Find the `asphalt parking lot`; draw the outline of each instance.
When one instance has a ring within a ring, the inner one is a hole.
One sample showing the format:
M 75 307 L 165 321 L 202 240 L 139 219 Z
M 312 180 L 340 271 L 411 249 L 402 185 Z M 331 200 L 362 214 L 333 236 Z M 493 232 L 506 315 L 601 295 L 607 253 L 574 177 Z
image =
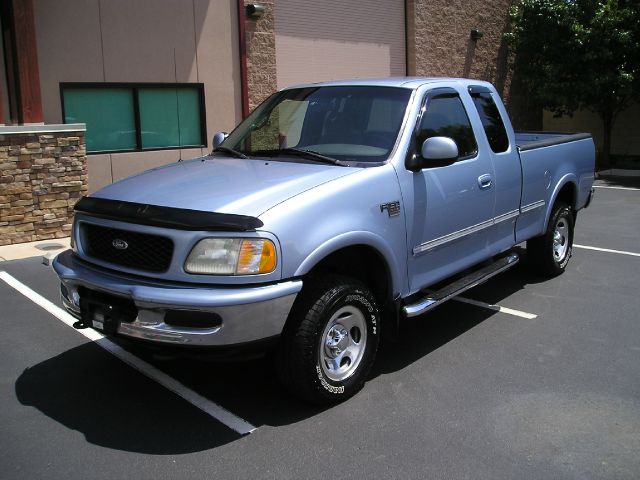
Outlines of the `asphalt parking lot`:
M 573 257 L 564 275 L 548 281 L 528 273 L 526 262 L 464 295 L 473 302 L 451 301 L 423 317 L 404 322 L 401 341 L 384 345 L 365 389 L 346 403 L 326 409 L 310 408 L 283 393 L 265 360 L 221 364 L 202 360 L 162 358 L 133 350 L 175 393 L 119 359 L 73 329 L 7 283 L 9 276 L 58 306 L 58 284 L 54 272 L 38 258 L 1 262 L 0 301 L 0 406 L 0 478 L 156 478 L 287 478 L 620 479 L 640 479 L 640 182 L 599 181 L 594 204 L 578 216 Z M 242 425 L 249 425 L 253 433 L 241 435 Z

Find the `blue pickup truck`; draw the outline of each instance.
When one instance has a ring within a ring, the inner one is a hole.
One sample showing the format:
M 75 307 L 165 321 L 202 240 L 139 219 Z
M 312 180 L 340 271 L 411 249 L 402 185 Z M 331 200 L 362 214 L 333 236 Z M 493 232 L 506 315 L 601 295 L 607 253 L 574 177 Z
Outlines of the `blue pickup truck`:
M 320 83 L 289 88 L 273 94 L 231 133 L 217 133 L 211 155 L 157 168 L 112 184 L 76 204 L 71 249 L 59 255 L 52 264 L 60 279 L 63 305 L 79 319 L 77 325 L 169 349 L 239 352 L 257 348 L 272 351 L 278 376 L 291 392 L 313 403 L 333 403 L 349 397 L 362 388 L 383 335 L 394 335 L 402 318 L 421 315 L 450 298 L 514 266 L 519 258 L 513 247 L 526 241 L 529 264 L 545 276 L 562 274 L 571 256 L 574 226 L 578 212 L 590 203 L 594 176 L 594 144 L 589 134 L 515 133 L 494 86 L 477 80 L 437 78 L 394 78 Z

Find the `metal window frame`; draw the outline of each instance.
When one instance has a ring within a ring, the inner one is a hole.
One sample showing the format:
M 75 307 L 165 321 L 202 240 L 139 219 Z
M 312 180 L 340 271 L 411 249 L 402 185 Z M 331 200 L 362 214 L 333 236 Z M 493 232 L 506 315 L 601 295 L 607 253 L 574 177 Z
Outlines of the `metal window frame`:
M 503 154 L 509 152 L 511 144 L 504 120 L 498 108 L 497 103 L 493 97 L 491 90 L 487 87 L 475 85 L 469 85 L 468 90 L 471 97 L 481 122 L 486 139 L 492 152 L 497 155 Z M 490 99 L 493 103 L 498 113 L 504 134 L 507 139 L 507 148 L 501 151 L 495 151 L 492 145 L 483 121 L 483 112 L 482 114 L 475 101 L 476 96 L 482 98 L 482 94 L 488 94 Z
M 479 154 L 479 147 L 474 129 L 463 101 L 462 102 L 461 94 L 455 88 L 449 87 L 437 87 L 426 92 L 422 100 L 422 104 L 415 127 L 413 137 L 415 152 L 419 152 L 420 146 L 416 143 L 421 130 L 421 126 L 423 118 L 426 114 L 431 101 L 436 98 L 443 97 L 450 97 L 459 99 L 468 122 L 474 137 L 475 147 L 475 151 L 468 155 L 458 158 L 454 163 L 477 158 Z
M 131 90 L 133 103 L 134 124 L 136 132 L 136 149 L 98 150 L 100 151 L 87 151 L 87 155 L 145 152 L 167 150 L 174 150 L 194 148 L 207 148 L 208 144 L 206 120 L 204 83 L 146 82 L 61 82 L 59 85 L 62 119 L 61 123 L 66 124 L 65 119 L 66 115 L 65 108 L 64 95 L 65 89 L 115 89 L 115 88 Z M 142 148 L 142 141 L 139 96 L 139 89 L 152 89 L 155 88 L 159 89 L 176 88 L 188 88 L 197 89 L 199 101 L 200 126 L 201 144 L 161 147 Z

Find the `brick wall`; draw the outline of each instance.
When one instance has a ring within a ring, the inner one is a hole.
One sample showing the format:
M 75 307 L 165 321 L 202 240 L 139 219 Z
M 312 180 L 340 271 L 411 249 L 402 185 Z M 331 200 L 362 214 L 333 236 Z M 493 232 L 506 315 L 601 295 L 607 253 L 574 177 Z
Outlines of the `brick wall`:
M 262 101 L 277 90 L 276 52 L 275 39 L 275 14 L 273 1 L 260 1 L 260 5 L 265 6 L 265 12 L 259 19 L 246 18 L 246 27 L 247 69 L 247 78 L 249 98 L 249 107 L 250 111 L 257 107 Z M 255 2 L 245 1 L 246 5 Z
M 409 63 L 410 73 L 422 76 L 445 76 L 475 78 L 493 82 L 502 94 L 508 82 L 505 45 L 502 36 L 507 26 L 509 8 L 513 0 L 408 0 L 407 5 L 407 18 L 410 31 L 408 37 L 409 57 L 414 60 Z M 471 29 L 479 29 L 483 35 L 479 40 L 471 40 Z
M 489 81 L 495 85 L 506 104 L 515 127 L 519 129 L 540 130 L 542 126 L 542 109 L 530 104 L 529 97 L 517 78 L 513 78 L 509 70 L 507 48 L 502 36 L 508 27 L 509 8 L 515 0 L 406 0 L 407 51 L 407 65 L 409 75 L 463 77 Z M 248 18 L 246 22 L 246 38 L 249 102 L 251 111 L 263 100 L 277 89 L 274 0 L 259 2 L 267 8 L 264 15 L 256 20 Z M 471 29 L 481 30 L 483 37 L 475 41 L 470 38 Z
M 4 245 L 65 237 L 69 236 L 73 214 L 73 206 L 81 196 L 86 194 L 87 188 L 86 155 L 84 135 L 84 127 L 76 126 L 72 132 L 69 125 L 58 126 L 48 125 L 33 127 L 0 127 L 0 245 Z
M 503 36 L 508 27 L 509 18 L 507 13 L 514 0 L 407 0 L 407 45 L 408 69 L 410 75 L 463 77 L 488 81 L 494 84 L 505 102 L 515 128 L 538 130 L 542 128 L 542 109 L 530 104 L 528 97 L 517 78 L 513 78 L 509 69 L 508 51 Z M 471 39 L 471 29 L 481 30 L 483 37 L 475 41 Z

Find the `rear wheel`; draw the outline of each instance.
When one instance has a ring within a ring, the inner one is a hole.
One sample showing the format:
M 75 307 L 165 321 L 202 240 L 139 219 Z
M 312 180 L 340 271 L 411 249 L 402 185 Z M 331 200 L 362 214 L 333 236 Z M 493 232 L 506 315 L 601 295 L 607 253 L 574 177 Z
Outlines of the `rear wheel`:
M 527 254 L 530 266 L 538 273 L 548 276 L 555 276 L 563 273 L 567 265 L 572 254 L 573 235 L 574 225 L 574 217 L 571 208 L 563 202 L 557 202 L 554 206 L 549 221 L 546 232 L 542 235 L 534 238 L 527 241 Z
M 361 389 L 375 358 L 379 341 L 380 329 L 380 317 L 375 298 L 364 284 L 351 278 L 338 276 L 328 276 L 308 281 L 293 307 L 279 347 L 277 363 L 279 375 L 285 387 L 297 396 L 307 401 L 318 404 L 331 404 L 345 400 Z

